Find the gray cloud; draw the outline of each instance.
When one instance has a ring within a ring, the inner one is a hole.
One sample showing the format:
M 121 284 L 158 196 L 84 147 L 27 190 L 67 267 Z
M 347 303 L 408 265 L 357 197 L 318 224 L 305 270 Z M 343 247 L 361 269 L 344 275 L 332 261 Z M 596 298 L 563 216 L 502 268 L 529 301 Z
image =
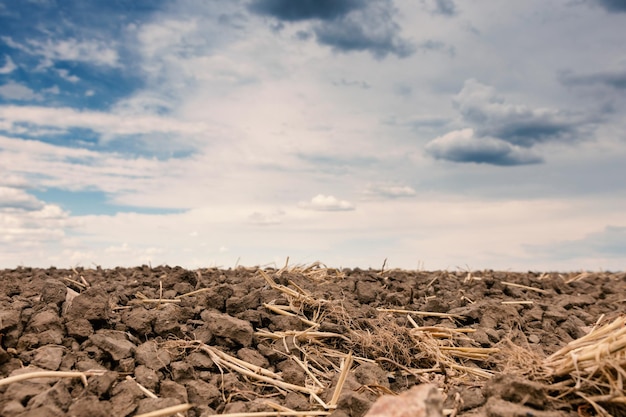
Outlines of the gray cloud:
M 422 2 L 431 13 L 446 16 L 453 16 L 457 14 L 456 4 L 454 0 L 422 0 Z
M 352 0 L 256 0 L 249 5 L 249 10 L 255 14 L 274 17 L 279 20 L 289 22 L 312 20 L 312 30 L 319 44 L 331 47 L 336 52 L 344 53 L 368 51 L 377 59 L 382 59 L 391 54 L 403 58 L 412 55 L 417 49 L 411 42 L 400 35 L 401 29 L 394 19 L 395 11 L 392 0 L 372 0 L 367 2 Z M 430 43 L 423 46 L 423 49 L 440 49 L 439 45 Z
M 256 0 L 249 4 L 249 10 L 256 14 L 274 17 L 280 20 L 291 21 L 297 21 L 314 19 L 327 20 L 331 20 L 339 18 L 356 9 L 364 7 L 365 3 L 357 0 L 299 0 L 295 1 L 291 0 Z
M 427 154 L 436 159 L 445 160 L 461 163 L 478 163 L 502 166 L 508 166 L 534 164 L 544 162 L 541 158 L 529 150 L 512 144 L 498 138 L 488 137 L 476 136 L 473 129 L 465 129 L 451 132 L 450 132 L 429 142 L 426 146 L 425 150 Z
M 7 100 L 30 101 L 33 100 L 42 100 L 43 98 L 40 94 L 36 93 L 28 87 L 21 84 L 11 81 L 5 84 L 0 85 L 0 97 L 1 97 Z
M 337 86 L 356 87 L 364 89 L 370 89 L 371 85 L 365 81 L 347 80 L 343 78 L 339 79 L 341 80 L 331 82 L 333 85 Z
M 374 197 L 379 197 L 391 199 L 403 198 L 410 197 L 414 197 L 416 193 L 415 189 L 409 186 L 395 183 L 374 183 L 368 185 L 363 193 L 367 196 Z
M 575 139 L 578 129 L 588 121 L 555 109 L 545 108 L 534 108 L 524 105 L 510 104 L 497 94 L 494 88 L 483 84 L 473 79 L 468 79 L 460 93 L 454 98 L 453 103 L 468 124 L 475 126 L 477 136 L 491 136 L 518 146 L 530 147 L 536 144 L 553 140 L 568 140 Z
M 607 71 L 588 74 L 577 75 L 570 72 L 563 72 L 558 76 L 561 83 L 568 86 L 591 85 L 604 85 L 614 89 L 621 90 L 626 89 L 626 70 L 616 70 L 614 71 Z
M 596 3 L 605 9 L 610 12 L 626 12 L 626 2 L 623 0 L 594 0 L 595 4 Z
M 575 141 L 581 139 L 584 126 L 590 124 L 590 119 L 585 119 L 556 109 L 546 108 L 533 108 L 529 106 L 509 103 L 497 93 L 493 87 L 485 85 L 473 79 L 468 79 L 463 88 L 453 99 L 454 106 L 459 112 L 469 128 L 454 131 L 430 141 L 425 148 L 426 153 L 434 158 L 463 163 L 473 162 L 505 166 L 540 163 L 544 160 L 530 149 L 536 145 L 554 141 Z

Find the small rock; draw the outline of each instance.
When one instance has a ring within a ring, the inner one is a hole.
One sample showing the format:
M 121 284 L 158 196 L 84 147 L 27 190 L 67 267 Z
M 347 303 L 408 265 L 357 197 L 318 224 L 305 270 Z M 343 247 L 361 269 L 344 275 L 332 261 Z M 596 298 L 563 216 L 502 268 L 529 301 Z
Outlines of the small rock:
M 535 334 L 531 334 L 528 338 L 528 341 L 531 343 L 535 344 L 539 343 L 541 339 L 540 338 L 539 336 Z
M 305 411 L 310 409 L 310 401 L 306 396 L 301 393 L 295 392 L 290 392 L 285 395 L 285 406 L 293 410 L 300 411 Z
M 360 384 L 365 385 L 377 385 L 389 388 L 390 386 L 386 371 L 383 370 L 379 365 L 372 363 L 365 363 L 358 366 L 354 371 L 356 379 Z
M 175 361 L 170 364 L 172 378 L 177 381 L 196 378 L 196 375 L 194 369 L 188 362 L 184 361 Z
M 156 315 L 154 310 L 148 310 L 142 306 L 132 308 L 132 310 L 124 313 L 122 317 L 122 322 L 131 329 L 141 336 L 152 333 L 152 326 Z
M 214 385 L 201 380 L 191 380 L 184 383 L 187 389 L 188 401 L 195 404 L 205 404 L 211 406 L 216 401 L 221 399 L 221 394 L 218 388 Z
M 149 368 L 144 365 L 140 365 L 135 368 L 135 373 L 136 381 L 143 386 L 148 389 L 155 392 L 159 381 L 159 378 L 157 374 L 154 370 Z
M 486 412 L 489 417 L 530 417 L 528 416 L 537 417 L 568 417 L 570 414 L 558 411 L 542 411 L 516 403 L 505 401 L 495 397 L 489 399 L 485 407 Z
M 485 396 L 500 398 L 510 402 L 519 403 L 532 406 L 539 409 L 543 409 L 547 401 L 546 389 L 539 383 L 527 380 L 513 375 L 501 374 L 495 376 L 488 381 L 484 388 Z
M 132 342 L 128 341 L 125 334 L 117 331 L 107 330 L 100 330 L 96 333 L 88 338 L 93 344 L 109 354 L 115 361 L 132 356 L 136 349 L 136 347 Z
M 164 307 L 156 312 L 153 327 L 155 333 L 164 337 L 170 335 L 182 336 L 181 327 L 186 321 L 193 316 L 186 309 L 182 308 L 175 304 L 171 303 L 164 306 Z
M 64 283 L 58 280 L 54 279 L 47 279 L 42 289 L 41 295 L 41 299 L 44 303 L 49 304 L 55 304 L 59 306 L 65 301 L 67 290 L 67 288 Z
M 174 398 L 144 398 L 139 401 L 136 413 L 137 415 L 147 413 L 169 407 L 177 405 L 182 403 L 180 401 Z
M 119 417 L 125 417 L 132 413 L 136 408 L 137 404 L 137 400 L 145 397 L 145 394 L 141 390 L 135 381 L 128 380 L 124 380 L 113 388 L 110 401 L 111 405 L 109 415 Z
M 6 329 L 8 329 L 12 327 L 17 326 L 20 321 L 20 312 L 16 310 L 10 310 L 0 310 L 0 331 L 2 332 Z
M 110 372 L 110 371 L 100 375 L 93 376 L 89 378 L 87 387 L 87 391 L 95 395 L 101 399 L 109 394 L 114 382 L 115 382 L 120 375 L 116 372 Z
M 66 323 L 66 327 L 68 336 L 73 337 L 79 340 L 83 340 L 87 338 L 93 334 L 94 330 L 90 322 L 86 319 L 83 318 L 79 318 L 74 320 L 68 320 Z
M 343 410 L 347 411 L 351 417 L 361 417 L 365 415 L 372 406 L 372 401 L 368 399 L 365 395 L 354 391 L 344 391 L 340 396 L 337 404 L 337 408 Z M 415 417 L 412 414 L 411 417 Z
M 234 342 L 245 347 L 252 345 L 253 329 L 250 323 L 246 321 L 238 319 L 229 315 L 206 310 L 201 313 L 201 317 L 214 335 Z
M 256 350 L 248 348 L 241 348 L 237 353 L 237 357 L 249 363 L 257 366 L 263 368 L 269 367 L 269 363 L 267 359 Z
M 58 330 L 63 331 L 64 327 L 60 318 L 57 313 L 49 310 L 46 310 L 35 314 L 31 319 L 27 327 L 27 329 L 33 332 L 38 333 L 42 333 L 48 330 Z
M 186 358 L 187 363 L 188 363 L 195 368 L 202 369 L 209 369 L 213 368 L 214 364 L 212 360 L 206 353 L 202 352 L 191 352 Z
M 18 415 L 25 410 L 25 408 L 19 401 L 15 400 L 11 400 L 6 403 L 5 404 L 0 413 L 3 417 L 16 416 Z
M 104 401 L 100 402 L 96 396 L 86 396 L 76 399 L 69 408 L 68 412 L 68 416 L 73 417 L 110 417 L 110 405 Z
M 52 387 L 34 396 L 28 403 L 28 407 L 32 409 L 42 407 L 46 405 L 52 405 L 64 411 L 67 410 L 72 401 L 72 398 L 67 388 L 67 381 L 59 381 Z
M 410 389 L 397 396 L 385 395 L 378 399 L 367 413 L 365 417 L 442 417 L 442 399 L 436 387 L 430 384 L 421 384 Z
M 64 332 L 62 329 L 50 329 L 36 335 L 39 345 L 59 345 L 63 342 Z
M 356 285 L 356 293 L 358 301 L 363 304 L 370 304 L 375 301 L 378 294 L 382 288 L 378 282 L 362 281 L 358 281 Z
M 159 348 L 157 343 L 154 341 L 149 341 L 137 346 L 135 353 L 135 358 L 138 363 L 154 370 L 157 371 L 169 365 L 171 361 L 171 356 L 167 350 Z
M 57 407 L 50 405 L 46 405 L 41 407 L 25 411 L 14 417 L 64 417 L 65 413 Z
M 188 398 L 187 389 L 182 385 L 176 382 L 169 380 L 163 380 L 160 385 L 160 397 L 165 398 L 174 398 L 180 401 L 180 403 L 188 403 Z
M 32 364 L 41 368 L 54 371 L 58 370 L 62 361 L 64 350 L 64 348 L 60 346 L 45 346 L 38 349 L 33 359 Z
M 110 315 L 109 296 L 103 288 L 99 287 L 91 287 L 86 290 L 74 298 L 71 302 L 71 304 L 67 310 L 67 315 L 69 319 L 74 319 L 83 318 L 92 321 L 107 320 Z

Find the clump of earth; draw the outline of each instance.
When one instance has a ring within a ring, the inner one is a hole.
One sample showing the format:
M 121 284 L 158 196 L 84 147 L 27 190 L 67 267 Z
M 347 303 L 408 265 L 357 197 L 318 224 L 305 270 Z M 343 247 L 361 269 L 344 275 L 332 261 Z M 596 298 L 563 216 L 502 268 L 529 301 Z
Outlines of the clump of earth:
M 421 383 L 434 384 L 442 394 L 444 414 L 459 416 L 563 416 L 594 415 L 588 406 L 556 399 L 542 370 L 541 361 L 572 341 L 585 335 L 600 321 L 617 317 L 626 305 L 626 273 L 520 273 L 489 271 L 471 272 L 335 269 L 314 265 L 308 268 L 272 269 L 249 268 L 188 270 L 178 267 L 92 269 L 20 268 L 0 272 L 0 417 L 37 416 L 132 416 L 181 404 L 190 404 L 191 408 L 181 414 L 191 417 L 281 410 L 330 412 L 333 417 L 362 417 L 380 395 L 400 394 Z M 7 378 L 42 371 L 84 372 L 83 378 L 57 375 L 1 383 Z

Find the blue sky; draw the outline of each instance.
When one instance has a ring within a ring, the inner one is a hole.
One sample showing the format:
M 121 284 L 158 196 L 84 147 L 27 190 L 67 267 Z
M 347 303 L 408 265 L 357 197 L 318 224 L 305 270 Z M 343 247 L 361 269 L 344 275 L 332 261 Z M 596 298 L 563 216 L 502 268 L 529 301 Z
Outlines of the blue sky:
M 437 269 L 586 270 L 623 270 L 626 251 L 626 50 L 623 42 L 626 2 L 613 0 L 568 0 L 519 2 L 436 0 L 194 0 L 85 2 L 74 0 L 0 1 L 0 266 L 129 266 L 148 263 L 200 267 L 283 263 L 288 255 L 293 263 L 323 262 L 333 266 L 380 267 L 386 258 L 388 267 Z

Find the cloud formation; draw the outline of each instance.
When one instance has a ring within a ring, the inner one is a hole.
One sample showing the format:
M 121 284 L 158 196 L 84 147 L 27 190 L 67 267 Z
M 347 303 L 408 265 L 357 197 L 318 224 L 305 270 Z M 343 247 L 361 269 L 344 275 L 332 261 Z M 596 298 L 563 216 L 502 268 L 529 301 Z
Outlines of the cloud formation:
M 375 183 L 373 184 L 369 184 L 365 190 L 365 194 L 369 196 L 374 196 L 393 199 L 397 198 L 412 197 L 416 195 L 416 192 L 414 188 L 407 185 L 402 185 L 390 183 Z
M 559 78 L 562 84 L 570 86 L 602 85 L 618 90 L 626 90 L 626 70 L 622 70 L 604 71 L 586 74 L 575 74 L 571 72 L 564 72 L 559 75 Z
M 496 93 L 495 88 L 483 84 L 474 79 L 465 80 L 464 87 L 454 99 L 453 102 L 465 121 L 475 126 L 476 133 L 480 136 L 491 136 L 518 146 L 529 147 L 535 144 L 548 141 L 572 138 L 582 121 L 559 110 L 546 108 L 532 108 L 528 106 L 507 103 L 505 99 Z
M 0 209 L 15 209 L 26 210 L 28 211 L 41 209 L 44 205 L 44 203 L 40 201 L 35 197 L 20 189 L 10 187 L 0 186 Z
M 428 9 L 431 13 L 440 15 L 449 16 L 455 16 L 457 13 L 456 5 L 454 0 L 422 0 L 422 3 L 425 4 Z
M 71 38 L 56 40 L 58 39 L 46 39 L 45 41 L 34 39 L 29 39 L 25 44 L 14 40 L 10 37 L 6 36 L 1 39 L 9 46 L 31 55 L 37 56 L 42 58 L 41 66 L 46 67 L 50 67 L 57 61 L 70 61 L 86 63 L 94 65 L 109 67 L 114 67 L 119 65 L 119 58 L 117 50 L 111 47 L 110 44 L 101 40 L 92 39 L 82 40 Z
M 249 223 L 256 225 L 263 226 L 276 225 L 282 223 L 282 219 L 285 215 L 285 212 L 281 210 L 277 210 L 270 212 L 264 212 L 256 211 L 249 215 L 248 218 Z
M 610 12 L 626 12 L 626 3 L 622 0 L 592 0 L 597 4 L 605 9 Z
M 416 51 L 416 47 L 411 42 L 400 35 L 401 29 L 394 19 L 395 9 L 391 0 L 375 0 L 364 2 L 353 0 L 307 0 L 295 2 L 288 0 L 257 0 L 249 5 L 249 10 L 255 14 L 272 17 L 282 22 L 312 21 L 311 28 L 319 44 L 331 47 L 333 51 L 341 53 L 358 52 L 368 51 L 377 59 L 382 59 L 391 54 L 401 58 L 408 57 Z
M 469 162 L 505 166 L 532 164 L 541 163 L 542 159 L 527 149 L 512 144 L 500 139 L 492 137 L 477 136 L 472 128 L 467 128 L 462 130 L 453 131 L 446 134 L 433 140 L 427 144 L 425 149 L 428 154 L 436 159 L 446 160 L 454 162 L 465 163 Z
M 364 7 L 365 2 L 354 0 L 301 0 L 297 1 L 285 0 L 256 0 L 249 5 L 249 9 L 253 12 L 262 15 L 274 17 L 280 20 L 289 21 L 297 21 L 314 19 L 327 20 L 331 20 L 342 17 L 351 11 Z
M 0 86 L 0 97 L 6 100 L 26 101 L 37 100 L 41 100 L 43 97 L 39 94 L 36 93 L 31 89 L 21 84 L 12 81 Z
M 17 67 L 9 55 L 5 55 L 5 61 L 4 65 L 0 68 L 0 74 L 8 74 L 14 71 Z
M 298 206 L 305 209 L 320 211 L 350 211 L 355 209 L 353 204 L 345 200 L 341 200 L 331 195 L 319 194 L 312 198 L 310 202 L 300 202 Z
M 497 93 L 494 88 L 483 84 L 474 79 L 465 80 L 463 89 L 454 97 L 453 104 L 462 117 L 462 121 L 472 127 L 451 132 L 428 142 L 425 152 L 434 158 L 464 163 L 471 162 L 506 166 L 510 165 L 533 164 L 542 162 L 542 158 L 529 150 L 534 146 L 543 143 L 555 141 L 571 142 L 579 140 L 581 127 L 589 124 L 589 120 L 553 108 L 533 108 L 529 106 L 509 103 Z

